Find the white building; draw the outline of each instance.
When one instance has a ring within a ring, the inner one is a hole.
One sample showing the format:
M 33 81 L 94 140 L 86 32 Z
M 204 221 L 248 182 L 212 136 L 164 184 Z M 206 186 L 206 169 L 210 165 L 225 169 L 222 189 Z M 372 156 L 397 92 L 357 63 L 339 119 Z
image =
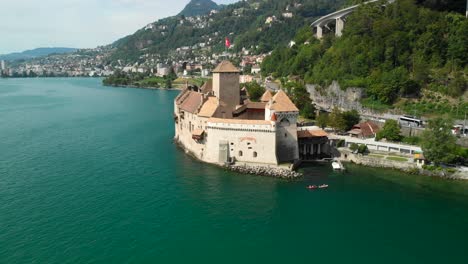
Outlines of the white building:
M 6 65 L 4 60 L 1 60 L 0 65 L 1 65 L 0 69 L 3 71 L 6 70 Z
M 205 162 L 217 164 L 235 163 L 271 166 L 287 163 L 293 163 L 299 159 L 297 128 L 297 119 L 299 111 L 284 92 L 280 91 L 273 97 L 270 92 L 266 92 L 259 102 L 252 102 L 248 99 L 242 100 L 248 96 L 239 86 L 239 70 L 233 66 L 230 62 L 224 61 L 213 70 L 213 79 L 209 81 L 199 89 L 187 87 L 175 100 L 174 110 L 175 126 L 175 140 L 187 151 L 197 158 Z

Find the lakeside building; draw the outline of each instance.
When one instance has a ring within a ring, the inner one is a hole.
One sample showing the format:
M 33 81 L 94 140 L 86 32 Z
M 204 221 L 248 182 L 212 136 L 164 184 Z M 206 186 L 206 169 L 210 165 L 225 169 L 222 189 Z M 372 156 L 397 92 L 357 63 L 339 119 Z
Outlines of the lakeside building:
M 299 110 L 284 92 L 280 90 L 273 96 L 268 90 L 259 102 L 253 102 L 246 98 L 246 91 L 240 89 L 239 79 L 240 71 L 228 61 L 223 61 L 212 71 L 213 79 L 204 84 L 201 88 L 195 87 L 186 87 L 176 98 L 174 103 L 175 139 L 186 151 L 202 161 L 215 164 L 247 164 L 273 166 L 288 164 L 293 164 L 299 160 L 299 155 L 297 119 L 299 114 Z

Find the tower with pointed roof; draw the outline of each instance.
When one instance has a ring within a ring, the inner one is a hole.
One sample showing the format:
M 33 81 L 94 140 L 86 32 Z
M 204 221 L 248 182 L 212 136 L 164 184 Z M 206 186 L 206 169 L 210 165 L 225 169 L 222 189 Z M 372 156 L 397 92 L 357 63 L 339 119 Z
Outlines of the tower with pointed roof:
M 213 90 L 214 94 L 226 107 L 226 111 L 233 111 L 236 106 L 240 104 L 240 94 L 239 75 L 240 71 L 229 61 L 223 61 L 212 71 L 213 75 Z M 225 113 L 227 118 L 233 113 Z

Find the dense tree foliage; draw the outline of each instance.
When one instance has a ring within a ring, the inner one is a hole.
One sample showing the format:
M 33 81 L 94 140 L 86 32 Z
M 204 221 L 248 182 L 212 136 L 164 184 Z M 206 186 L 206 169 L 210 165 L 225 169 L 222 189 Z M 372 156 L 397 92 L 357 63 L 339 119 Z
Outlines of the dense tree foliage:
M 293 102 L 298 108 L 302 117 L 309 119 L 315 119 L 316 113 L 316 109 L 311 100 L 308 92 L 303 84 L 295 82 L 288 82 L 285 86 Z
M 145 73 L 130 73 L 132 72 L 127 73 L 122 71 L 116 71 L 114 74 L 103 79 L 103 84 L 109 86 L 131 86 L 142 87 L 161 88 L 159 87 L 168 88 L 172 88 L 172 83 L 177 77 L 173 71 L 167 76 L 160 77 L 152 76 L 149 72 Z
M 264 87 L 260 86 L 257 82 L 249 82 L 251 83 L 246 83 L 245 86 L 246 87 L 249 94 L 249 99 L 254 102 L 258 102 L 262 96 L 265 92 L 266 91 Z
M 325 86 L 337 79 L 343 87 L 365 87 L 370 98 L 385 104 L 391 104 L 401 97 L 413 97 L 419 95 L 421 88 L 426 88 L 455 97 L 460 96 L 467 88 L 468 38 L 468 20 L 461 14 L 437 11 L 417 5 L 411 0 L 398 0 L 393 4 L 389 4 L 382 8 L 382 3 L 363 5 L 348 18 L 342 38 L 335 38 L 332 33 L 325 36 L 321 42 L 311 37 L 311 31 L 305 28 L 299 31 L 295 38 L 297 44 L 291 48 L 283 47 L 277 48 L 262 64 L 262 75 L 284 76 L 297 75 L 303 78 L 309 83 L 315 83 Z M 441 7 L 426 1 L 418 1 L 429 7 Z
M 354 125 L 358 124 L 360 120 L 360 116 L 359 113 L 355 110 L 348 111 L 342 112 L 339 108 L 335 107 L 332 111 L 326 118 L 326 125 L 338 131 L 347 131 L 351 129 Z M 319 126 L 324 127 L 323 124 L 324 120 L 320 120 L 319 125 Z
M 445 118 L 435 118 L 429 122 L 427 129 L 423 132 L 422 148 L 424 152 L 425 157 L 431 161 L 437 164 L 442 163 L 449 163 L 455 160 L 458 149 L 456 142 L 456 138 L 453 136 L 451 131 L 453 122 L 452 120 Z
M 379 140 L 384 138 L 390 141 L 401 141 L 402 137 L 401 135 L 400 126 L 396 120 L 387 120 L 384 125 L 382 129 L 377 133 L 376 140 Z

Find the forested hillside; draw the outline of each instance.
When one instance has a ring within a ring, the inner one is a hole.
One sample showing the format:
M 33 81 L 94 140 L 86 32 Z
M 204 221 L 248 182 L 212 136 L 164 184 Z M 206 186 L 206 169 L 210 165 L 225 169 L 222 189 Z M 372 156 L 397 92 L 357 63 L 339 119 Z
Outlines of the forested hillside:
M 442 11 L 448 8 L 456 10 L 453 6 L 427 1 L 398 0 L 394 3 L 383 7 L 382 3 L 363 5 L 347 19 L 343 36 L 340 39 L 329 33 L 322 41 L 315 40 L 309 27 L 299 30 L 295 38 L 297 45 L 291 48 L 284 47 L 278 48 L 263 62 L 262 69 L 264 75 L 272 75 L 277 77 L 298 75 L 308 83 L 320 84 L 324 88 L 334 80 L 338 80 L 342 87 L 364 87 L 369 98 L 367 101 L 375 105 L 394 106 L 410 111 L 417 111 L 421 114 L 428 113 L 459 112 L 460 105 L 468 107 L 462 96 L 467 89 L 468 35 L 468 20 L 461 13 Z M 424 100 L 403 100 L 401 98 L 419 98 Z
M 135 33 L 120 40 L 113 44 L 116 49 L 111 58 L 112 62 L 118 59 L 125 61 L 136 61 L 144 54 L 158 54 L 163 58 L 179 47 L 196 45 L 202 43 L 208 45 L 212 51 L 222 51 L 224 47 L 224 38 L 228 36 L 235 45 L 235 50 L 246 48 L 258 53 L 271 51 L 279 45 L 288 43 L 294 36 L 298 29 L 310 23 L 316 18 L 340 8 L 347 1 L 343 0 L 248 0 L 225 6 L 217 13 L 196 17 L 176 16 L 162 19 Z M 269 17 L 273 19 L 270 23 L 266 22 Z M 291 14 L 290 18 L 287 13 Z
M 179 16 L 183 15 L 184 16 L 195 16 L 204 15 L 208 14 L 211 10 L 217 10 L 219 7 L 216 3 L 210 0 L 191 0 L 187 5 L 179 14 Z

